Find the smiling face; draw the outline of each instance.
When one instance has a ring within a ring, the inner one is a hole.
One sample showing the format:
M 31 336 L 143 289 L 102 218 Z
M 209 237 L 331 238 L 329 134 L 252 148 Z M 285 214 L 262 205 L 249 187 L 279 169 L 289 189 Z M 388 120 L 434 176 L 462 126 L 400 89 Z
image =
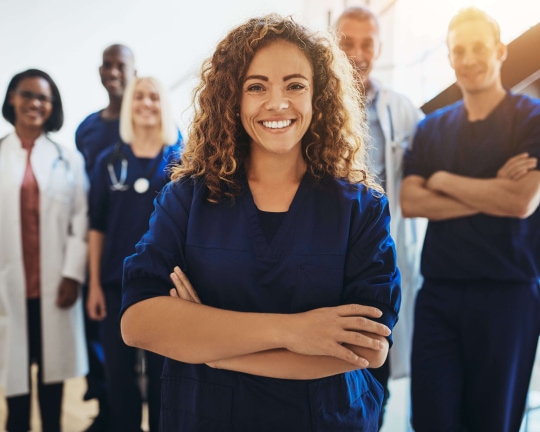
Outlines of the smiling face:
M 496 39 L 492 29 L 489 24 L 481 20 L 472 20 L 455 25 L 449 32 L 447 40 L 449 51 L 449 58 L 451 65 L 455 72 L 457 82 L 463 92 L 474 94 L 495 89 L 501 86 L 500 75 L 501 66 L 506 56 L 506 47 Z
M 112 46 L 103 52 L 103 59 L 102 64 L 99 69 L 102 84 L 107 91 L 110 97 L 121 98 L 127 85 L 135 76 L 134 62 L 132 53 L 126 49 L 119 46 Z
M 251 151 L 278 154 L 286 154 L 292 152 L 301 153 L 301 139 L 308 129 L 312 119 L 313 73 L 311 64 L 305 54 L 293 44 L 285 41 L 276 41 L 260 49 L 255 55 L 247 71 L 242 87 L 242 93 L 240 107 L 240 116 L 243 127 L 251 139 Z
M 161 102 L 159 93 L 157 88 L 150 80 L 142 79 L 136 84 L 133 92 L 132 111 L 132 119 L 135 130 L 137 127 L 146 128 L 161 127 Z
M 339 45 L 353 63 L 355 68 L 357 79 L 366 87 L 368 83 L 370 74 L 373 68 L 374 62 L 378 57 L 380 53 L 380 42 L 378 28 L 377 24 L 371 19 L 364 19 L 360 20 L 352 17 L 344 17 L 339 22 L 337 28 L 337 33 L 339 40 Z
M 44 78 L 38 77 L 29 77 L 21 80 L 10 96 L 10 103 L 13 107 L 15 115 L 15 126 L 17 130 L 24 130 L 33 133 L 37 133 L 43 130 L 45 124 L 51 115 L 53 107 L 52 100 L 52 92 L 49 84 Z

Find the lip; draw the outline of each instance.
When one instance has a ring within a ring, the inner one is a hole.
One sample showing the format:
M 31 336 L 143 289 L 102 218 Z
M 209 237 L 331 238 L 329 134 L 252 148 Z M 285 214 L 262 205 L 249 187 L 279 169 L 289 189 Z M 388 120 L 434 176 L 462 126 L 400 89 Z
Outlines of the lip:
M 273 132 L 279 132 L 289 130 L 293 126 L 297 119 L 289 118 L 273 118 L 271 119 L 267 119 L 258 121 L 258 124 L 262 126 L 265 130 Z M 285 123 L 290 123 L 286 126 Z

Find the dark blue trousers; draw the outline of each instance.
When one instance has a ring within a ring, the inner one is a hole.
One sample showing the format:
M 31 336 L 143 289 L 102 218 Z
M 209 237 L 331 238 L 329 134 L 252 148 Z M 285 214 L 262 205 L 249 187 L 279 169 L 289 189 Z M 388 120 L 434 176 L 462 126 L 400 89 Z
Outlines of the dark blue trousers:
M 538 283 L 479 281 L 448 281 L 426 280 L 417 297 L 415 312 L 415 327 L 413 341 L 411 380 L 413 426 L 416 432 L 448 432 L 452 431 L 483 432 L 518 432 L 522 419 L 540 331 L 540 292 Z
M 137 349 L 128 346 L 123 342 L 120 331 L 119 314 L 121 306 L 121 293 L 120 289 L 113 291 L 105 291 L 107 316 L 101 323 L 101 339 L 103 344 L 105 359 L 105 371 L 111 422 L 110 430 L 116 432 L 139 432 L 142 416 L 142 398 L 137 370 Z M 150 432 L 157 432 L 159 428 L 159 419 L 161 403 L 161 375 L 163 367 L 163 357 L 150 352 L 145 351 L 147 385 L 146 394 L 148 403 Z

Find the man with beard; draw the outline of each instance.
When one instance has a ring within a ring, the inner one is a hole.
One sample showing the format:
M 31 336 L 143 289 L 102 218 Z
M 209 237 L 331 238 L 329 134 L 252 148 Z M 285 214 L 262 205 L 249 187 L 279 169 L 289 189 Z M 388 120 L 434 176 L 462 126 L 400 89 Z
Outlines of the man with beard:
M 124 91 L 127 85 L 136 75 L 134 64 L 134 56 L 132 50 L 125 45 L 115 44 L 106 48 L 103 53 L 102 64 L 99 69 L 102 84 L 108 93 L 109 103 L 105 108 L 86 117 L 77 129 L 75 138 L 77 147 L 84 157 L 86 169 L 89 176 L 99 153 L 120 141 L 119 128 L 119 119 Z M 89 358 L 89 372 L 87 376 L 87 390 L 84 396 L 84 400 L 98 399 L 99 412 L 93 423 L 85 432 L 109 432 L 109 413 L 103 363 L 103 351 L 97 322 L 89 319 L 85 312 L 85 323 L 87 343 Z M 87 284 L 83 288 L 86 299 L 87 289 Z
M 390 206 L 391 220 L 391 234 L 396 243 L 397 261 L 402 280 L 402 297 L 400 318 L 393 332 L 394 345 L 384 365 L 378 369 L 369 369 L 385 389 L 385 396 L 379 420 L 379 429 L 382 425 L 385 405 L 389 397 L 388 382 L 390 373 L 394 379 L 409 376 L 413 309 L 415 293 L 422 283 L 419 269 L 420 261 L 420 254 L 426 223 L 425 219 L 403 219 L 399 205 L 399 196 L 402 176 L 403 158 L 404 153 L 411 143 L 416 126 L 423 115 L 406 97 L 387 88 L 371 77 L 373 66 L 381 51 L 381 45 L 378 20 L 372 11 L 363 7 L 349 7 L 338 17 L 335 30 L 341 47 L 350 59 L 356 70 L 357 81 L 365 96 L 369 132 L 370 138 L 368 163 L 386 191 Z

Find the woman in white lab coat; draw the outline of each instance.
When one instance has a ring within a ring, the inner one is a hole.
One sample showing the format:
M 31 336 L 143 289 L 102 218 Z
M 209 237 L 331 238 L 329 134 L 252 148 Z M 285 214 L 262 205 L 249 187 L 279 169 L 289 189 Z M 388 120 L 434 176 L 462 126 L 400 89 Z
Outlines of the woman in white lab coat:
M 63 111 L 59 91 L 50 76 L 40 70 L 30 69 L 14 76 L 8 86 L 1 113 L 15 128 L 14 132 L 0 140 L 0 384 L 7 398 L 8 414 L 6 429 L 10 432 L 28 431 L 30 415 L 30 364 L 38 364 L 38 392 L 43 432 L 58 432 L 61 428 L 60 424 L 63 382 L 67 378 L 86 374 L 87 360 L 84 340 L 82 307 L 79 284 L 84 280 L 86 264 L 87 208 L 87 184 L 82 157 L 74 150 L 62 147 L 50 139 L 46 133 L 59 130 L 63 122 Z

